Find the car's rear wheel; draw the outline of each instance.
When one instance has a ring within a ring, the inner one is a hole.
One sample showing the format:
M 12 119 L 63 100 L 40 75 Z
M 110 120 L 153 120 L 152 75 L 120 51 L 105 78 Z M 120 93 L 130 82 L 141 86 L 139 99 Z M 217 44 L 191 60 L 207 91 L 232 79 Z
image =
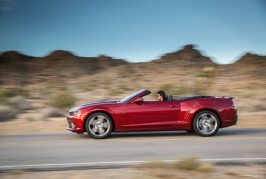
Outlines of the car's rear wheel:
M 103 113 L 95 113 L 90 116 L 89 117 L 86 122 L 86 130 L 88 134 L 89 135 L 94 138 L 99 139 L 105 138 L 109 136 L 113 129 L 113 124 L 111 119 L 107 114 Z
M 220 127 L 220 121 L 218 116 L 213 112 L 208 110 L 205 110 L 200 112 L 194 117 L 193 124 L 193 128 L 194 132 L 198 134 L 198 135 L 205 136 L 210 136 L 215 135 L 218 131 Z

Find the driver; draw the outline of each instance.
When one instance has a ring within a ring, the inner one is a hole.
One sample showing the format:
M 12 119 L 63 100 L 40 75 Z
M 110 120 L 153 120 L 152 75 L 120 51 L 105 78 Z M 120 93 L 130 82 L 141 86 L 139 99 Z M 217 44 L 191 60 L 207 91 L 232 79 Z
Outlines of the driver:
M 165 92 L 162 90 L 161 90 L 157 92 L 157 99 L 160 101 L 167 101 L 167 97 Z

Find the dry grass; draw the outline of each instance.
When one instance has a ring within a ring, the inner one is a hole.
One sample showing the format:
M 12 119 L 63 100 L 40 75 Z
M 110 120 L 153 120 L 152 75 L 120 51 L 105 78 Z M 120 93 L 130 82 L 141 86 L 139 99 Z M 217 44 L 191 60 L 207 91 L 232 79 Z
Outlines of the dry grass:
M 63 109 L 71 107 L 74 105 L 76 100 L 75 100 L 74 96 L 73 96 L 69 93 L 65 91 L 61 91 L 54 93 L 49 100 L 48 105 L 56 108 Z
M 164 171 L 171 170 L 185 170 L 203 173 L 213 172 L 213 166 L 209 163 L 200 163 L 196 157 L 187 157 L 180 160 L 178 160 L 174 162 L 169 163 L 163 162 L 159 160 L 155 160 L 153 161 L 147 162 L 138 166 L 137 167 L 137 168 L 141 169 L 145 168 L 143 169 L 161 170 L 166 170 Z
M 245 166 L 217 166 L 213 164 L 207 163 L 202 163 L 198 161 L 196 157 L 186 157 L 184 159 L 169 163 L 165 163 L 158 161 L 153 161 L 137 166 L 136 168 L 144 173 L 148 175 L 152 178 L 162 178 L 166 179 L 179 178 L 185 179 L 204 178 L 221 178 L 225 179 L 246 178 L 261 178 L 261 179 L 265 177 L 266 168 L 265 164 L 264 166 L 249 165 Z
M 81 179 L 92 179 L 96 178 L 107 179 L 111 178 L 124 179 L 134 179 L 138 178 L 145 179 L 189 179 L 210 178 L 233 179 L 251 179 L 249 178 L 264 179 L 265 177 L 266 169 L 265 165 L 260 166 L 256 165 L 238 166 L 218 166 L 212 165 L 214 172 L 208 173 L 194 171 L 178 170 L 174 170 L 170 168 L 156 169 L 152 168 L 134 168 L 112 169 L 102 169 L 80 170 L 57 171 L 39 172 L 34 172 L 16 171 L 8 173 L 4 173 L 0 174 L 0 178 L 5 179 L 9 179 L 18 178 L 22 179 L 35 178 L 37 179 L 42 178 L 51 178 L 66 179 L 70 178 Z
M 175 169 L 188 170 L 197 170 L 201 165 L 197 159 L 198 158 L 192 157 L 189 157 L 185 158 L 179 161 L 175 162 L 173 166 Z

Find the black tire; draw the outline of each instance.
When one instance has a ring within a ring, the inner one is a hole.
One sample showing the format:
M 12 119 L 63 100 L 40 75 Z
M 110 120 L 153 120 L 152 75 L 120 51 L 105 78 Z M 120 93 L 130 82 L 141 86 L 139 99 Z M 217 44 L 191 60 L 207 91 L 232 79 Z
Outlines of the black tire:
M 202 136 L 206 137 L 215 135 L 218 131 L 220 127 L 220 122 L 219 118 L 216 113 L 213 112 L 209 110 L 205 110 L 200 112 L 194 117 L 193 122 L 193 129 L 195 133 L 201 136 Z
M 111 119 L 108 115 L 104 113 L 98 112 L 99 113 L 95 113 L 89 116 L 86 122 L 86 132 L 89 133 L 87 134 L 93 138 L 98 139 L 102 139 L 108 137 L 111 133 L 113 129 L 113 123 Z

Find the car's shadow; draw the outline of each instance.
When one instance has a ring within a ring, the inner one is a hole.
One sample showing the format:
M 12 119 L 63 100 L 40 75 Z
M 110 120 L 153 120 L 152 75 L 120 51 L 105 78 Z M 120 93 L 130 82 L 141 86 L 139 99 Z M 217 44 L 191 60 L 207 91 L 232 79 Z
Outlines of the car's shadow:
M 143 137 L 148 138 L 167 137 L 191 137 L 195 136 L 196 137 L 201 137 L 194 133 L 189 133 L 185 131 L 153 131 L 151 132 L 125 132 L 117 133 L 113 133 L 106 139 L 123 138 L 141 138 Z M 236 128 L 232 129 L 220 129 L 218 133 L 212 137 L 234 136 L 234 137 L 241 136 L 266 136 L 266 129 L 262 128 Z M 77 137 L 83 138 L 87 138 L 89 137 L 85 132 L 84 135 L 80 135 Z
M 150 132 L 127 132 L 117 133 L 113 133 L 108 137 L 111 138 L 127 138 L 144 137 L 162 137 L 179 136 L 195 136 L 195 134 L 193 133 L 189 133 L 185 131 L 152 131 Z
M 254 136 L 266 135 L 266 128 L 238 128 L 230 129 L 226 128 L 228 129 L 220 129 L 218 133 L 217 132 L 216 136 L 241 136 L 245 135 L 249 136 L 256 135 Z

